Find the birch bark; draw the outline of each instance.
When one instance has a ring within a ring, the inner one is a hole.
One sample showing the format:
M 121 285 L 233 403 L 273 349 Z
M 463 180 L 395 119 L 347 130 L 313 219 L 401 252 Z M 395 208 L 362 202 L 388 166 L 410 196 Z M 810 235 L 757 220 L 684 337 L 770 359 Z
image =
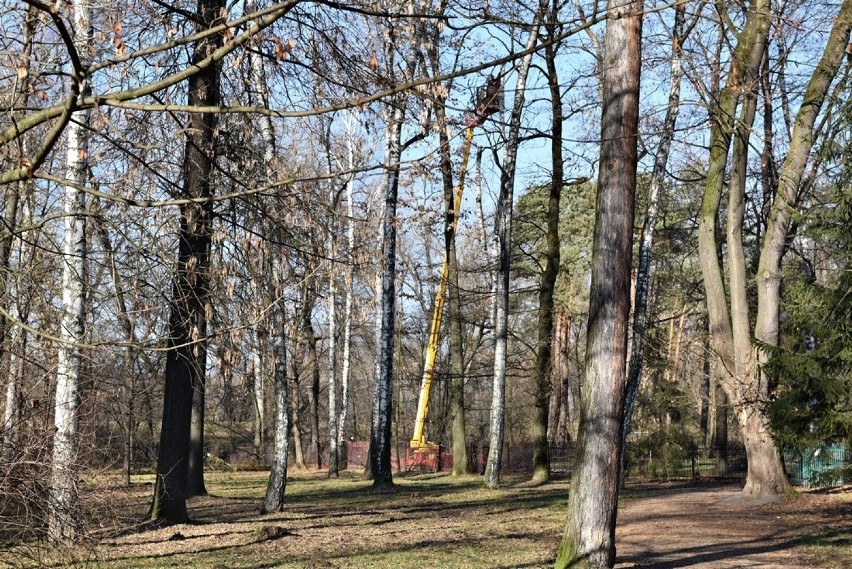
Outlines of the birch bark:
M 501 171 L 500 193 L 497 208 L 497 234 L 499 250 L 499 274 L 496 280 L 496 302 L 494 366 L 490 422 L 489 450 L 484 477 L 485 485 L 490 488 L 499 487 L 504 436 L 505 385 L 508 338 L 508 325 L 511 237 L 514 180 L 517 155 L 519 143 L 520 125 L 525 99 L 526 81 L 532 58 L 532 52 L 523 57 L 517 70 L 514 101 L 509 123 L 503 163 Z M 548 0 L 541 0 L 534 17 L 525 48 L 530 50 L 537 43 L 541 24 L 548 5 Z
M 48 538 L 55 543 L 74 541 L 79 531 L 77 473 L 76 464 L 78 444 L 78 431 L 82 361 L 82 350 L 79 344 L 83 338 L 85 323 L 86 241 L 85 194 L 75 187 L 66 186 L 64 196 L 65 217 L 63 242 L 62 315 L 59 336 L 61 341 L 57 357 L 57 372 L 55 401 L 52 469 L 48 500 Z M 87 180 L 89 111 L 78 111 L 67 127 L 67 177 L 77 187 L 85 185 Z M 84 71 L 92 61 L 92 37 L 91 6 L 87 0 L 79 0 L 74 3 L 74 43 Z M 91 91 L 90 78 L 74 74 L 72 80 L 81 84 L 80 92 L 83 97 Z

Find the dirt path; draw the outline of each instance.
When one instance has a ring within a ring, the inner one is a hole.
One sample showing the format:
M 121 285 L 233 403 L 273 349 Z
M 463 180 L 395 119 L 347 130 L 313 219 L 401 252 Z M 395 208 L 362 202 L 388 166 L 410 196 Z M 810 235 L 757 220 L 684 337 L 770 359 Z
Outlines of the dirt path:
M 738 486 L 672 486 L 637 487 L 629 491 L 620 511 L 617 534 L 618 552 L 618 568 L 663 569 L 685 567 L 700 569 L 767 568 L 797 569 L 814 566 L 812 556 L 794 546 L 803 535 L 825 532 L 852 534 L 852 505 L 834 500 L 828 496 L 806 495 L 778 504 L 756 505 L 736 502 Z M 839 558 L 835 567 L 852 567 L 852 559 Z

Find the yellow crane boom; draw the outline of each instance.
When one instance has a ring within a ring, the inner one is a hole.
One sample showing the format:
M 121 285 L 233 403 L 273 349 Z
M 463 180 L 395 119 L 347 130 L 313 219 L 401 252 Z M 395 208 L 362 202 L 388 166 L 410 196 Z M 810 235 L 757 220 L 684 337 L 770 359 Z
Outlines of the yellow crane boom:
M 438 349 L 440 329 L 448 284 L 449 262 L 449 250 L 445 249 L 442 270 L 436 293 L 434 308 L 425 355 L 425 361 L 413 436 L 410 442 L 410 446 L 413 450 L 421 452 L 435 452 L 437 445 L 427 442 L 424 432 L 426 417 L 428 413 L 428 404 L 435 363 Z M 455 190 L 454 211 L 453 217 L 447 228 L 448 233 L 454 237 L 457 226 L 464 187 L 465 178 L 472 142 L 474 122 L 466 128 L 464 138 L 458 184 Z

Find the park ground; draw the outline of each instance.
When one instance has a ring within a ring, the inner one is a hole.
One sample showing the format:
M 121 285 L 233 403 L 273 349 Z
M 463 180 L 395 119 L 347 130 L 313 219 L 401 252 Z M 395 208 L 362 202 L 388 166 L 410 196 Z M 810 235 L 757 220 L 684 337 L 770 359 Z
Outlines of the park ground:
M 99 475 L 86 486 L 85 497 L 89 530 L 87 541 L 64 551 L 51 550 L 36 542 L 0 552 L 0 567 L 100 567 L 108 569 L 142 569 L 184 567 L 224 569 L 296 568 L 301 569 L 364 568 L 551 568 L 562 530 L 567 502 L 567 480 L 559 480 L 534 488 L 510 477 L 500 490 L 485 490 L 479 477 L 456 479 L 446 475 L 401 475 L 392 490 L 374 491 L 368 482 L 351 473 L 329 480 L 324 473 L 294 472 L 288 485 L 286 511 L 262 516 L 257 513 L 266 483 L 266 472 L 218 472 L 207 475 L 209 495 L 189 502 L 194 524 L 153 528 L 143 521 L 151 492 L 151 477 L 137 476 L 130 488 L 109 484 L 109 476 Z M 738 485 L 709 481 L 628 484 L 620 503 L 617 537 L 618 568 L 785 568 L 852 568 L 852 488 L 799 492 L 778 503 L 759 504 L 738 500 Z

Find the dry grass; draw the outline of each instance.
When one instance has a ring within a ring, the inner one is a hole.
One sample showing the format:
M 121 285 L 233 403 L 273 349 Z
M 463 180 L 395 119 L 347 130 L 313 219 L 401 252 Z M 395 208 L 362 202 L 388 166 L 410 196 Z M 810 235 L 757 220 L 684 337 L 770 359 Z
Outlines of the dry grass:
M 0 553 L 0 567 L 101 567 L 109 569 L 147 569 L 173 567 L 256 569 L 272 567 L 305 569 L 439 567 L 455 568 L 552 567 L 566 509 L 567 481 L 532 488 L 510 479 L 502 490 L 484 490 L 479 477 L 457 479 L 441 475 L 402 476 L 392 491 L 374 491 L 368 482 L 352 475 L 330 480 L 322 473 L 295 473 L 288 482 L 286 512 L 262 516 L 257 513 L 266 484 L 266 472 L 210 473 L 206 479 L 211 496 L 193 499 L 189 505 L 194 524 L 155 528 L 143 524 L 151 492 L 150 478 L 137 477 L 129 490 L 101 479 L 91 486 L 86 499 L 89 524 L 88 541 L 68 550 L 50 551 L 37 542 Z M 850 514 L 849 494 L 832 495 L 808 494 L 785 504 L 754 507 L 724 503 L 737 489 L 728 485 L 636 486 L 626 493 L 620 511 L 618 567 L 803 567 L 807 566 L 838 567 L 835 552 L 848 555 L 852 517 L 837 518 L 838 505 L 843 516 Z M 830 518 L 844 523 L 824 526 Z

